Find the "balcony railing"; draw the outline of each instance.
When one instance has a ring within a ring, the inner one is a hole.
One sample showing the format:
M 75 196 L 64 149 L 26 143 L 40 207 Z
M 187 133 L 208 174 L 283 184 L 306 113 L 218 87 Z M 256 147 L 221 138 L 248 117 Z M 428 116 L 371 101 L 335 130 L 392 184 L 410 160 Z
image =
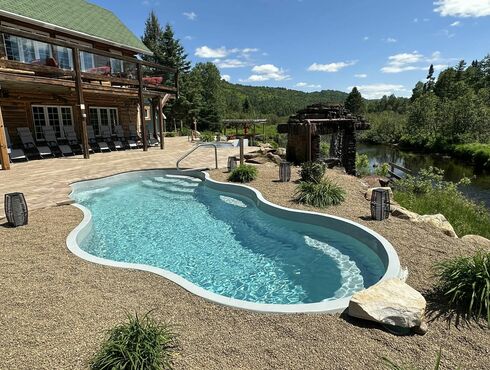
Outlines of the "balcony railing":
M 104 51 L 94 49 L 63 41 L 0 26 L 2 44 L 0 48 L 0 66 L 24 74 L 45 77 L 67 79 L 71 79 L 75 77 L 74 66 L 74 50 L 78 50 L 79 54 L 81 78 L 85 81 L 100 81 L 103 85 L 132 87 L 139 86 L 138 65 L 141 66 L 143 89 L 148 90 L 177 90 L 177 83 L 178 77 L 175 69 Z

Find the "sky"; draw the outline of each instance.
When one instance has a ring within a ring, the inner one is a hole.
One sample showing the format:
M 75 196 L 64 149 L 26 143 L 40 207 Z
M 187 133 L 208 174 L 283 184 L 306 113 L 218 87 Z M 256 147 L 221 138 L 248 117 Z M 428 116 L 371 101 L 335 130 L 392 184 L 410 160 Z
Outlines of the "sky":
M 448 66 L 455 66 L 461 58 L 468 62 L 482 58 L 490 52 L 490 0 L 124 0 L 90 0 L 97 4 L 111 10 L 139 37 L 143 34 L 145 21 L 150 11 L 155 11 L 162 25 L 170 23 L 193 63 L 212 62 L 217 65 L 223 78 L 231 82 L 249 85 L 281 87 L 305 91 L 314 91 L 330 89 L 349 92 L 356 85 L 365 98 L 379 98 L 384 95 L 410 96 L 416 81 L 425 80 L 430 63 L 434 65 L 436 72 Z

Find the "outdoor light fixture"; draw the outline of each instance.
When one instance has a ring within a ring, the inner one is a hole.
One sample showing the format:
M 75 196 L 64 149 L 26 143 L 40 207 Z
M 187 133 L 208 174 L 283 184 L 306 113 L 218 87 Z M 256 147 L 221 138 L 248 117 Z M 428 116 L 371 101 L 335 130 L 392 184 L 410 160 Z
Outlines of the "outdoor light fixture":
M 373 189 L 371 199 L 371 217 L 375 220 L 380 221 L 389 218 L 390 208 L 390 198 L 388 189 L 383 189 L 379 188 L 377 189 Z
M 235 156 L 231 156 L 229 157 L 228 158 L 227 166 L 228 172 L 230 172 L 237 167 L 237 160 Z
M 289 182 L 291 178 L 291 163 L 289 162 L 284 161 L 279 164 L 279 178 L 281 182 Z
M 15 227 L 26 225 L 28 222 L 28 210 L 26 201 L 23 193 L 16 192 L 12 193 L 5 194 L 4 205 L 5 203 L 5 212 L 7 219 L 9 225 Z

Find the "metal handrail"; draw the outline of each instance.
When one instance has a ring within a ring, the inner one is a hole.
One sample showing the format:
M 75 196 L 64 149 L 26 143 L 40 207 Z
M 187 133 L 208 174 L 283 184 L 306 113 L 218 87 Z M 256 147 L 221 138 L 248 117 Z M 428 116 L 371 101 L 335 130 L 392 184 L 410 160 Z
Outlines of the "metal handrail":
M 181 161 L 187 157 L 196 150 L 201 147 L 208 146 L 213 146 L 215 150 L 215 166 L 217 170 L 218 168 L 218 163 L 217 148 L 218 148 L 216 144 L 210 143 L 203 143 L 199 144 L 181 157 L 177 160 L 176 165 L 177 170 L 181 171 L 179 165 Z

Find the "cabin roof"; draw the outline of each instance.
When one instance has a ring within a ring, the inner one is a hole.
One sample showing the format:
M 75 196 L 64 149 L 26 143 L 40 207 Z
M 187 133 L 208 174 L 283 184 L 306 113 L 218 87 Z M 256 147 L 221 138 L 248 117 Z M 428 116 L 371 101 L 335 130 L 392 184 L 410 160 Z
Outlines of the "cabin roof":
M 92 40 L 102 42 L 139 53 L 148 54 L 152 54 L 142 41 L 131 32 L 119 19 L 115 14 L 108 10 L 84 0 L 0 0 L 0 14 L 8 17 L 17 19 L 24 22 L 34 24 Z

